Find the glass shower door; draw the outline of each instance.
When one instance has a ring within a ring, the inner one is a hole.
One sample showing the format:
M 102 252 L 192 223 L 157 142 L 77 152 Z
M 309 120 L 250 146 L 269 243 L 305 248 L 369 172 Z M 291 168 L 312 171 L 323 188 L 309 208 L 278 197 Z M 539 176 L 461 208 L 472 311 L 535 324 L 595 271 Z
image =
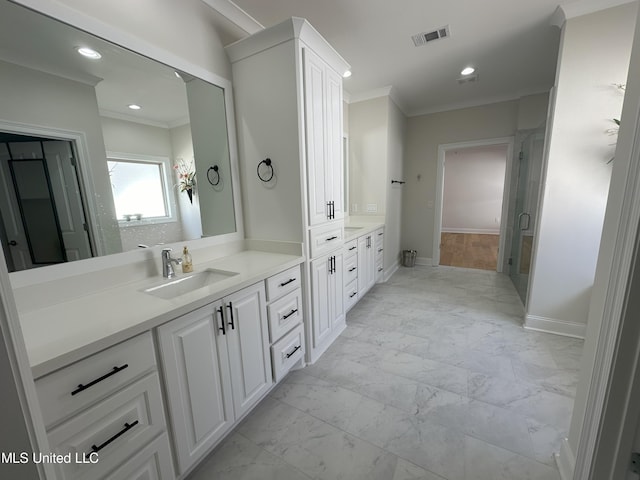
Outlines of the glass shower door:
M 519 158 L 518 178 L 516 194 L 510 262 L 510 276 L 522 301 L 526 305 L 532 257 L 533 242 L 537 216 L 538 200 L 544 150 L 545 127 L 544 125 L 531 132 L 522 140 Z

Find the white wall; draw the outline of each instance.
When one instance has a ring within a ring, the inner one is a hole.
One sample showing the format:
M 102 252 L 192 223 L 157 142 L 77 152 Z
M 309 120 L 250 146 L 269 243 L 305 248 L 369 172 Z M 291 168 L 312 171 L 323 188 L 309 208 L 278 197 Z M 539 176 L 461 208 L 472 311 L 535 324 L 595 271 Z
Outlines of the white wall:
M 87 85 L 1 61 L 0 89 L 3 93 L 0 97 L 0 120 L 81 133 L 85 135 L 88 158 L 82 158 L 85 168 L 89 163 L 93 184 L 87 189 L 95 194 L 95 203 L 97 207 L 94 211 L 103 241 L 104 253 L 116 253 L 121 251 L 121 244 L 118 226 L 115 220 L 115 211 L 109 179 L 103 137 L 98 112 L 98 106 L 93 86 Z
M 432 258 L 434 215 L 434 205 L 436 198 L 436 183 L 438 148 L 439 144 L 458 143 L 469 141 L 512 136 L 516 132 L 519 105 L 519 101 L 510 101 L 469 108 L 437 113 L 409 118 L 407 124 L 407 135 L 404 171 L 405 179 L 402 215 L 402 249 L 417 249 L 419 258 Z
M 508 145 L 496 145 L 491 146 L 449 150 L 445 154 L 445 162 L 443 198 L 442 232 L 462 233 L 499 234 L 501 218 Z
M 169 158 L 173 162 L 175 158 L 169 129 L 109 118 L 101 117 L 101 121 L 105 145 L 107 152 L 113 152 L 164 157 Z M 184 239 L 179 211 L 177 221 L 149 225 L 121 226 L 120 231 L 123 251 L 136 249 L 139 244 L 154 245 L 161 243 L 172 243 Z M 173 170 L 170 174 L 171 187 L 175 196 L 181 195 L 174 186 L 177 182 Z
M 558 321 L 578 326 L 586 324 L 599 247 L 612 165 L 607 164 L 613 155 L 612 137 L 605 133 L 612 124 L 611 119 L 620 117 L 623 96 L 612 84 L 626 82 L 637 5 L 633 3 L 568 20 L 563 31 L 556 80 L 556 97 L 551 129 L 545 179 L 538 225 L 526 324 L 532 327 L 543 321 L 554 329 Z
M 186 193 L 177 195 L 178 206 L 180 213 L 180 217 L 183 233 L 183 238 L 188 239 L 196 239 L 202 237 L 202 228 L 200 214 L 200 195 L 193 195 L 193 203 L 190 202 Z M 188 160 L 194 159 L 193 145 L 190 124 L 170 129 L 171 141 L 173 147 L 174 159 L 181 158 Z
M 349 211 L 351 215 L 385 215 L 387 159 L 389 151 L 389 97 L 385 96 L 356 103 L 349 104 L 349 197 L 350 205 Z M 367 212 L 366 205 L 376 205 L 376 211 Z

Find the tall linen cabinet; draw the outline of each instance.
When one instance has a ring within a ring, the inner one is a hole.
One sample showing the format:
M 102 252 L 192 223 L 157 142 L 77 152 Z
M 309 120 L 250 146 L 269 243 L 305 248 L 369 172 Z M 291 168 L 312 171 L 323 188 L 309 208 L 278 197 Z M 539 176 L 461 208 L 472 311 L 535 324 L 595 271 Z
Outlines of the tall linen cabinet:
M 342 145 L 343 119 L 342 75 L 350 66 L 305 19 L 294 17 L 226 47 L 232 66 L 245 228 L 245 234 L 248 239 L 300 243 L 307 260 L 303 266 L 304 315 L 307 361 L 313 363 L 335 339 L 345 327 L 342 287 L 342 247 L 344 236 L 344 191 Z

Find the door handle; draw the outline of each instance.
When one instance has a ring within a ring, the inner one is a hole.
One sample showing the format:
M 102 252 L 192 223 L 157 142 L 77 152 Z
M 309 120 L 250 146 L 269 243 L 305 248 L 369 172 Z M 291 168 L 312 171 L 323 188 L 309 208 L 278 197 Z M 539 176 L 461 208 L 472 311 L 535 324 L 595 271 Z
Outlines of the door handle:
M 233 331 L 235 328 L 234 319 L 232 302 L 228 302 L 230 303 L 227 305 L 228 310 L 229 308 L 230 316 L 230 322 L 227 324 L 232 327 L 231 328 Z
M 518 223 L 520 230 L 525 231 L 523 230 L 528 230 L 530 226 L 530 222 L 531 218 L 530 214 L 525 212 L 522 212 L 518 217 Z M 522 218 L 526 216 L 527 218 L 526 227 L 522 227 Z
M 17 246 L 17 242 L 14 240 L 12 240 L 7 243 L 11 246 Z

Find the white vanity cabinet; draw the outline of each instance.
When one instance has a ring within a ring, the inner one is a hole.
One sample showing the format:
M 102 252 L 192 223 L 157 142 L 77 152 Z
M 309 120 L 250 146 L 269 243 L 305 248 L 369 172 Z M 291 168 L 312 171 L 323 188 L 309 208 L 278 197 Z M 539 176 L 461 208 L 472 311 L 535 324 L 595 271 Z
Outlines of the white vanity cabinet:
M 310 264 L 313 312 L 314 318 L 312 337 L 314 348 L 322 345 L 337 332 L 342 330 L 345 326 L 344 305 L 343 262 L 343 254 L 341 249 L 328 255 L 312 260 Z
M 175 450 L 180 474 L 187 471 L 225 435 L 235 422 L 260 400 L 272 385 L 272 379 L 266 316 L 264 283 L 260 282 L 158 327 L 157 332 L 163 367 L 171 424 L 173 428 Z
M 374 242 L 374 233 L 369 233 L 358 238 L 358 295 L 361 299 L 375 283 L 375 264 L 376 256 Z
M 136 477 L 133 473 L 122 476 L 123 472 L 140 472 L 154 458 L 153 467 L 144 478 L 168 480 L 175 478 L 166 429 L 163 401 L 151 333 L 147 332 L 120 343 L 36 380 L 36 387 L 52 452 L 62 455 L 70 455 L 70 462 L 56 464 L 57 476 L 60 480 L 92 480 Z M 99 461 L 91 464 L 96 457 Z
M 251 239 L 302 243 L 307 261 L 303 268 L 302 292 L 308 362 L 314 362 L 340 333 L 330 325 L 345 324 L 337 320 L 343 318 L 343 286 L 339 282 L 340 300 L 325 298 L 331 279 L 342 275 L 341 253 L 344 236 L 343 160 L 342 155 L 343 109 L 342 75 L 350 66 L 306 20 L 295 17 L 225 47 L 232 64 L 243 202 L 245 209 L 244 223 L 246 236 Z M 335 272 L 328 274 L 326 261 L 336 256 Z M 269 158 L 270 167 L 260 163 Z

